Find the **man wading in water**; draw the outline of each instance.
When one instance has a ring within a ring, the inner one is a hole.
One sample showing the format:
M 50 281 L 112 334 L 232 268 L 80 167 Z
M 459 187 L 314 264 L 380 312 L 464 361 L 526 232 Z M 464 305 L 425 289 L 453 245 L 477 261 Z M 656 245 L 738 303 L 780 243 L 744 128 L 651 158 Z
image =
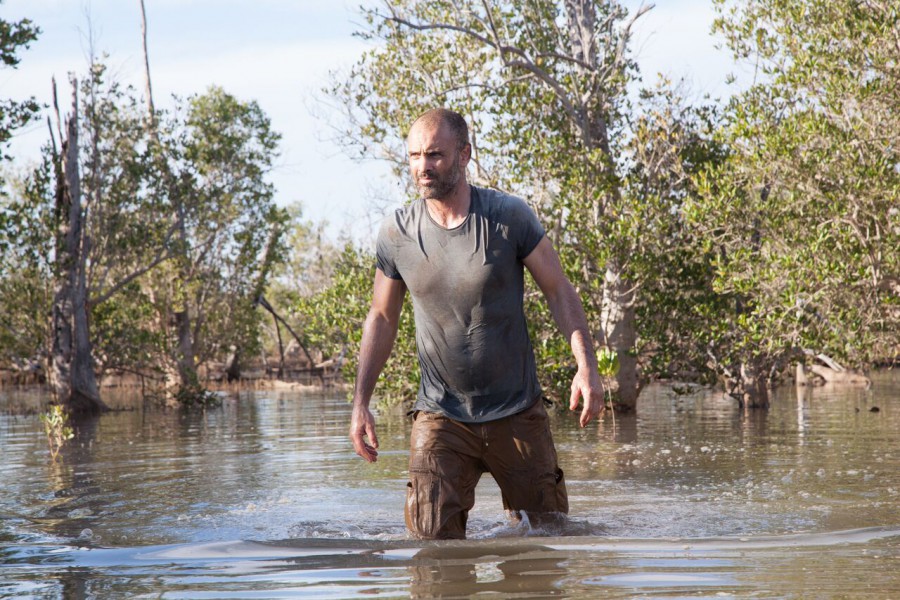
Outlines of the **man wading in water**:
M 378 443 L 369 403 L 377 379 L 392 350 L 404 296 L 408 288 L 413 301 L 421 382 L 414 409 L 405 513 L 407 527 L 414 536 L 425 539 L 464 539 L 468 512 L 473 507 L 475 486 L 483 472 L 490 472 L 501 489 L 504 508 L 517 518 L 524 511 L 533 525 L 556 521 L 569 510 L 562 469 L 558 467 L 523 311 L 524 267 L 528 269 L 546 298 L 557 325 L 570 342 L 578 368 L 571 387 L 570 410 L 575 410 L 582 399 L 581 427 L 603 411 L 603 393 L 584 310 L 536 216 L 522 199 L 467 184 L 466 169 L 471 153 L 466 122 L 460 114 L 437 108 L 418 117 L 407 137 L 411 174 L 422 197 L 384 220 L 378 235 L 373 299 L 363 330 L 350 430 L 355 452 L 369 462 L 376 461 Z

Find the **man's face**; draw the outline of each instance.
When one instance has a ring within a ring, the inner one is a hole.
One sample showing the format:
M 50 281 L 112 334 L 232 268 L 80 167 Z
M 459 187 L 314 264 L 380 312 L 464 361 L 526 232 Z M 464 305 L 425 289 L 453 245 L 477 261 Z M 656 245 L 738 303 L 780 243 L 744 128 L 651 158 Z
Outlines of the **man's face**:
M 457 145 L 457 141 L 447 126 L 442 124 L 437 126 L 418 122 L 411 130 L 408 139 L 409 160 L 411 175 L 422 197 L 426 199 L 443 199 L 448 197 L 458 184 L 465 166 L 461 160 L 461 152 Z

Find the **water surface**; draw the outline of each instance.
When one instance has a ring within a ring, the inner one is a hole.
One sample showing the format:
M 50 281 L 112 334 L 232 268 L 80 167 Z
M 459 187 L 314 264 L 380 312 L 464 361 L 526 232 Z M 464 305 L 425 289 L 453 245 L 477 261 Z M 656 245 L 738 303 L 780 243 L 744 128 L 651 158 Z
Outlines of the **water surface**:
M 349 409 L 341 394 L 253 392 L 227 396 L 222 408 L 197 413 L 136 409 L 111 413 L 83 426 L 54 463 L 36 416 L 0 415 L 0 597 L 73 598 L 242 598 L 467 597 L 484 594 L 494 598 L 900 598 L 900 373 L 877 373 L 872 388 L 780 389 L 769 411 L 744 413 L 718 393 L 705 390 L 678 396 L 668 386 L 652 385 L 641 396 L 638 415 L 579 429 L 571 413 L 553 416 L 554 435 L 568 483 L 571 519 L 562 531 L 534 531 L 526 524 L 510 525 L 501 508 L 498 488 L 487 474 L 481 481 L 465 542 L 417 542 L 407 538 L 402 518 L 409 425 L 400 413 L 379 415 L 380 458 L 373 466 L 356 457 L 346 437 Z M 0 391 L 0 407 L 40 402 L 40 396 Z M 112 404 L 130 406 L 128 396 L 110 396 Z

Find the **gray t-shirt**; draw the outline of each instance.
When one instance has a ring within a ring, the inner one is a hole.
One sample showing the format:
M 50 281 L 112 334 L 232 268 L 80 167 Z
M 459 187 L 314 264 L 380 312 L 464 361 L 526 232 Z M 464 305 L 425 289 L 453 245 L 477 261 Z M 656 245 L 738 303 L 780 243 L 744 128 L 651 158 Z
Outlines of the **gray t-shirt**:
M 441 413 L 462 422 L 485 422 L 514 414 L 531 406 L 541 393 L 523 309 L 524 277 L 523 259 L 531 253 L 545 234 L 534 212 L 520 199 L 497 191 L 471 187 L 471 204 L 467 218 L 460 226 L 447 230 L 433 221 L 422 198 L 396 211 L 382 223 L 377 242 L 377 267 L 388 277 L 404 281 L 411 294 L 415 314 L 416 336 L 421 378 L 415 409 Z

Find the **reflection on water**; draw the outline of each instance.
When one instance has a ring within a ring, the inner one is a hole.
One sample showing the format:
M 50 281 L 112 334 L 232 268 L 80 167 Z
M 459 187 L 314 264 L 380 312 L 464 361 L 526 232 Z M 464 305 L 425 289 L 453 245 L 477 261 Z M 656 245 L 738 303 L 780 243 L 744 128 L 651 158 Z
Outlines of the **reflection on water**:
M 706 390 L 680 397 L 664 386 L 651 386 L 641 397 L 640 414 L 578 429 L 569 413 L 554 416 L 554 433 L 569 488 L 571 519 L 564 532 L 542 532 L 506 522 L 495 483 L 487 475 L 478 486 L 476 506 L 469 518 L 470 541 L 429 543 L 407 540 L 402 518 L 408 424 L 400 414 L 379 416 L 380 460 L 371 466 L 356 458 L 345 436 L 349 407 L 337 396 L 250 392 L 227 398 L 222 409 L 192 414 L 136 409 L 113 413 L 84 424 L 56 463 L 50 461 L 37 417 L 0 415 L 0 597 L 96 598 L 149 596 L 178 598 L 279 597 L 467 597 L 482 593 L 497 597 L 631 598 L 636 597 L 900 597 L 900 375 L 880 372 L 872 388 L 778 389 L 769 412 L 740 413 L 732 402 Z M 1 402 L 26 404 L 35 398 L 6 395 Z M 127 407 L 128 397 L 109 400 Z

